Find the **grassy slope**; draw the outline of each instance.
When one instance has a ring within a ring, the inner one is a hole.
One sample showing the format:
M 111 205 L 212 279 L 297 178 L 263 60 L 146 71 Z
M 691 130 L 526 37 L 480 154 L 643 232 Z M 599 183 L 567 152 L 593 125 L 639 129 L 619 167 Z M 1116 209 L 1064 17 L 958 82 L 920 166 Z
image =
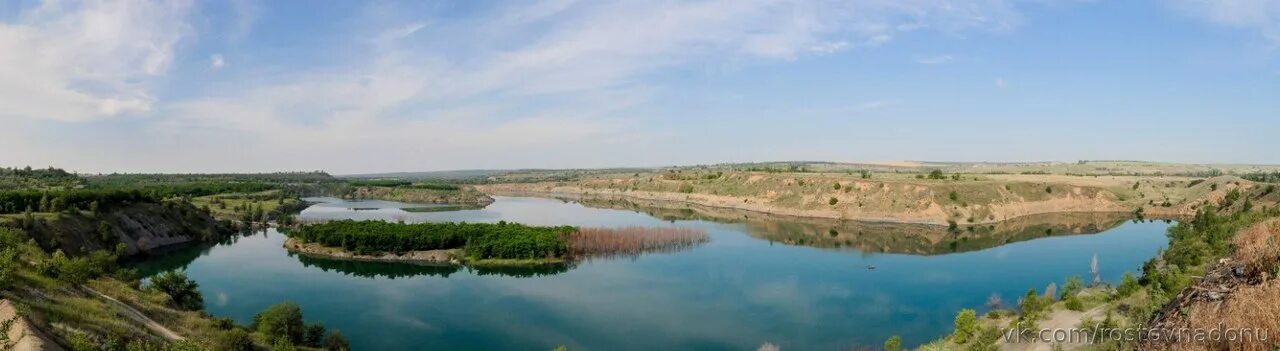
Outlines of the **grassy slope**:
M 659 172 L 593 174 L 564 182 L 518 183 L 483 185 L 481 191 L 496 193 L 549 193 L 613 195 L 652 200 L 682 201 L 706 205 L 797 216 L 941 224 L 990 223 L 1032 214 L 1060 212 L 1132 212 L 1140 208 L 1148 215 L 1187 215 L 1204 202 L 1216 203 L 1236 188 L 1253 197 L 1261 195 L 1265 186 L 1231 176 L 1216 177 L 1193 185 L 1197 178 L 1166 176 L 1087 176 L 1000 174 L 961 174 L 959 179 L 918 179 L 919 173 L 874 173 L 868 180 L 855 173 L 712 171 L 679 170 Z M 1252 200 L 1261 203 L 1275 203 L 1280 191 Z

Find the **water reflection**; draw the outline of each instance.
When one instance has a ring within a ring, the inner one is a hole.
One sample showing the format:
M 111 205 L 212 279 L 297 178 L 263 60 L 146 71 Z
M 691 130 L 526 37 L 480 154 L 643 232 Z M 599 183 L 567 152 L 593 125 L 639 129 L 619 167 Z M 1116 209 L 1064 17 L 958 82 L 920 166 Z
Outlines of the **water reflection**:
M 990 224 L 958 224 L 954 227 L 924 224 L 869 222 L 773 215 L 764 213 L 680 203 L 597 197 L 562 197 L 562 201 L 574 201 L 589 207 L 629 210 L 670 221 L 683 220 L 695 220 L 742 224 L 750 236 L 784 244 L 833 249 L 845 249 L 869 252 L 933 255 L 983 250 L 1011 243 L 1048 237 L 1101 233 L 1136 218 L 1127 213 L 1071 213 L 1030 215 Z
M 1009 299 L 1069 276 L 1089 274 L 1090 258 L 1098 257 L 1102 280 L 1116 283 L 1125 271 L 1135 271 L 1165 244 L 1165 225 L 1157 223 L 1123 223 L 1103 220 L 1067 225 L 1026 223 L 1016 230 L 997 226 L 985 240 L 980 227 L 958 233 L 898 226 L 836 226 L 828 222 L 773 219 L 757 214 L 719 219 L 696 209 L 669 210 L 630 208 L 626 211 L 591 208 L 578 203 L 536 198 L 495 197 L 497 201 L 484 209 L 411 214 L 435 221 L 495 222 L 501 220 L 538 225 L 571 225 L 585 227 L 681 227 L 705 230 L 711 241 L 690 250 L 620 259 L 582 261 L 573 266 L 482 269 L 428 267 L 391 263 L 333 261 L 289 255 L 282 246 L 284 238 L 273 230 L 234 239 L 213 247 L 187 247 L 155 260 L 160 267 L 143 269 L 144 273 L 180 266 L 199 283 L 210 314 L 248 324 L 260 310 L 286 299 L 300 304 L 309 319 L 343 331 L 360 350 L 445 349 L 483 350 L 550 349 L 562 344 L 572 349 L 637 350 L 668 349 L 729 350 L 755 349 L 767 341 L 789 350 L 834 350 L 881 344 L 892 335 L 902 336 L 905 346 L 919 345 L 950 331 L 957 309 L 981 308 L 992 293 Z M 984 241 L 1012 243 L 983 250 Z M 1067 235 L 1116 227 L 1098 235 Z M 355 217 L 379 212 L 340 210 Z M 1029 240 L 1048 228 L 1052 238 Z M 969 237 L 956 243 L 953 255 L 947 239 Z M 636 211 L 651 210 L 665 221 Z M 880 254 L 896 250 L 910 254 Z
M 288 255 L 296 259 L 305 267 L 314 267 L 326 272 L 333 271 L 351 276 L 367 278 L 382 278 L 393 279 L 420 276 L 433 276 L 446 278 L 462 269 L 462 267 L 454 265 L 426 265 L 396 262 L 384 262 L 341 260 L 321 258 L 289 252 Z

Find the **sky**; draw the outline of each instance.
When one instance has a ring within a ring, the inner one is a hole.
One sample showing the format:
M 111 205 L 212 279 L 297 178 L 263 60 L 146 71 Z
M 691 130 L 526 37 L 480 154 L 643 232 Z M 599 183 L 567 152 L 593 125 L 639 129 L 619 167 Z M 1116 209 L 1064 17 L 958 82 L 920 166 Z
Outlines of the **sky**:
M 863 161 L 1063 161 L 1113 159 L 1198 163 L 1280 163 L 1280 0 L 1097 0 L 718 0 L 326 1 L 25 1 L 0 0 L 0 165 L 64 168 L 81 172 L 242 172 L 324 170 L 337 174 L 461 169 L 566 168 L 679 165 L 784 160 Z

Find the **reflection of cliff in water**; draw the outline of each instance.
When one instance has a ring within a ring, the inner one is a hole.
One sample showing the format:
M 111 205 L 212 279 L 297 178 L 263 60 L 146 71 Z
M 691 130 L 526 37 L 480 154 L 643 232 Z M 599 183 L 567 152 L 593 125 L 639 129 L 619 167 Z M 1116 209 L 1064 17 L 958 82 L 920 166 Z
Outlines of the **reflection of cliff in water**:
M 142 277 L 148 277 L 161 272 L 175 270 L 184 270 L 198 258 L 207 254 L 214 246 L 234 244 L 244 236 L 257 235 L 266 235 L 261 232 L 249 232 L 247 233 L 239 233 L 225 237 L 216 241 L 203 242 L 160 248 L 129 258 L 126 265 L 137 270 L 138 275 Z
M 865 252 L 877 252 L 931 255 L 982 250 L 1006 244 L 1046 237 L 1099 233 L 1116 227 L 1135 217 L 1125 213 L 1078 213 L 1044 214 L 1020 217 L 996 223 L 972 225 L 958 223 L 954 228 L 935 225 L 852 221 L 786 216 L 673 202 L 639 201 L 630 199 L 585 197 L 569 199 L 590 207 L 631 210 L 667 220 L 698 220 L 742 224 L 750 235 L 773 242 L 822 248 L 849 249 Z

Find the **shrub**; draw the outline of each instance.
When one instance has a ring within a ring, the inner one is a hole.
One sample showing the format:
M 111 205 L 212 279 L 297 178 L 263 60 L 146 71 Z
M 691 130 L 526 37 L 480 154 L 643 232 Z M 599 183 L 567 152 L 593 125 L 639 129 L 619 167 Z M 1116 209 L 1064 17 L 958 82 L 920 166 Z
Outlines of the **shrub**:
M 948 198 L 952 201 L 958 201 L 958 193 L 954 191 L 952 191 L 948 194 Z
M 840 190 L 841 188 L 841 184 L 837 182 L 833 184 L 833 189 L 836 190 Z
M 321 323 L 311 323 L 304 326 L 303 340 L 301 342 L 302 345 L 313 347 L 318 347 L 322 346 L 326 331 L 325 326 Z
M 1122 278 L 1121 282 L 1117 288 L 1117 297 L 1126 297 L 1132 294 L 1137 291 L 1140 287 L 1138 280 L 1129 272 L 1125 272 Z
M 831 197 L 828 202 L 829 204 L 829 205 L 833 206 L 837 204 L 840 201 L 835 197 Z
M 1034 288 L 1031 288 L 1023 298 L 1019 300 L 1019 308 L 1023 316 L 1031 316 L 1038 315 L 1043 307 L 1039 295 Z
M 977 323 L 976 312 L 971 309 L 962 309 L 957 315 L 954 322 L 954 331 L 952 335 L 952 341 L 958 344 L 962 345 L 968 342 L 973 335 L 977 328 Z
M 1064 300 L 1064 304 L 1067 309 L 1074 311 L 1083 311 L 1084 307 L 1082 301 L 1078 295 L 1069 295 Z
M 201 294 L 198 289 L 198 285 L 195 281 L 188 278 L 185 272 L 177 271 L 165 271 L 151 278 L 150 283 L 150 288 L 164 293 L 169 296 L 174 305 L 178 308 L 184 310 L 194 311 L 203 309 L 203 299 Z
M 939 169 L 934 169 L 928 174 L 928 178 L 931 179 L 936 179 L 940 180 L 942 179 L 946 179 L 946 177 L 944 173 Z
M 333 330 L 324 337 L 323 344 L 324 349 L 328 351 L 350 351 L 350 346 L 348 340 L 339 330 Z
M 1059 298 L 1065 300 L 1070 296 L 1075 295 L 1079 292 L 1084 288 L 1083 278 L 1079 276 L 1070 276 L 1067 280 L 1062 289 Z
M 291 348 L 296 341 L 303 341 L 305 330 L 301 308 L 295 303 L 286 301 L 269 307 L 255 316 L 252 321 L 251 328 L 262 334 L 268 339 L 277 344 L 283 341 Z
M 213 343 L 213 350 L 220 351 L 251 351 L 255 350 L 253 341 L 249 333 L 242 329 L 234 328 L 218 333 L 214 338 Z
M 884 351 L 901 351 L 901 338 L 896 335 L 889 338 L 884 344 Z

